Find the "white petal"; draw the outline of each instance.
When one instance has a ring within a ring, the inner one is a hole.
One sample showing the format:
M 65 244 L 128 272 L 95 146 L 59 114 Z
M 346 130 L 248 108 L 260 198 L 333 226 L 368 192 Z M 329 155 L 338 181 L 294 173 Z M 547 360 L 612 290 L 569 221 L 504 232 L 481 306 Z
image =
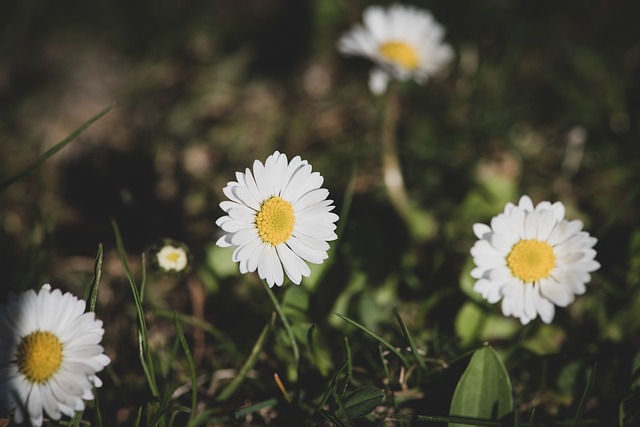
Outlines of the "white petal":
M 530 197 L 526 195 L 523 195 L 520 199 L 518 205 L 520 208 L 528 212 L 534 210 L 533 202 L 532 201 Z
M 491 228 L 488 225 L 480 223 L 475 223 L 473 226 L 473 231 L 476 236 L 480 239 L 484 239 L 487 234 L 491 234 L 492 232 Z

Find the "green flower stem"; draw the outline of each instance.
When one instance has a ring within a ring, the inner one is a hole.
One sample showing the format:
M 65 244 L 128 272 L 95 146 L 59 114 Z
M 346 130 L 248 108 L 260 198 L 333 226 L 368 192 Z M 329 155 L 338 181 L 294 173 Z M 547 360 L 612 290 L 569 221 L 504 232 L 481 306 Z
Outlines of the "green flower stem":
M 399 100 L 395 85 L 390 84 L 388 90 L 384 112 L 382 133 L 381 137 L 382 147 L 382 156 L 383 178 L 386 189 L 391 203 L 399 216 L 409 224 L 411 211 L 409 198 L 405 186 L 401 168 L 397 146 L 397 138 L 396 136 L 400 109 Z
M 273 304 L 274 308 L 280 319 L 288 335 L 291 344 L 295 366 L 295 370 L 297 374 L 298 369 L 299 359 L 299 350 L 293 332 L 285 314 L 284 313 L 275 295 L 272 290 L 264 280 L 263 284 Z

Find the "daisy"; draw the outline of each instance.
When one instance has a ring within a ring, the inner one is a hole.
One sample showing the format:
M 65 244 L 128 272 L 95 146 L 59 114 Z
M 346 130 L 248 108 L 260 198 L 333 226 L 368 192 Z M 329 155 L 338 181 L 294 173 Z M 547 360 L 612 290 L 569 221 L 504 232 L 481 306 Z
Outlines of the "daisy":
M 157 265 L 164 273 L 179 273 L 183 271 L 187 268 L 189 259 L 188 253 L 185 246 L 169 240 L 167 240 L 155 254 Z
M 229 182 L 222 192 L 231 200 L 221 202 L 220 206 L 227 214 L 215 222 L 226 233 L 215 243 L 221 247 L 235 246 L 233 261 L 238 262 L 241 274 L 257 271 L 260 278 L 266 280 L 269 286 L 282 285 L 284 278 L 283 271 L 295 284 L 300 284 L 302 276 L 309 277 L 310 269 L 306 262 L 320 264 L 327 258 L 328 242 L 337 239 L 335 232 L 338 216 L 331 212 L 334 208 L 332 200 L 326 200 L 329 191 L 321 187 L 324 178 L 317 172 L 312 172 L 312 166 L 298 156 L 288 161 L 286 155 L 276 152 L 268 157 L 264 165 L 256 160 L 253 165 L 253 170 L 247 168 L 244 173 L 236 172 L 236 181 Z
M 445 66 L 453 58 L 453 49 L 443 42 L 444 30 L 429 12 L 410 6 L 395 4 L 385 10 L 380 6 L 369 6 L 363 13 L 364 25 L 358 24 L 351 30 L 343 35 L 338 42 L 338 50 L 343 54 L 366 57 L 375 62 L 376 66 L 370 73 L 369 86 L 372 93 L 379 95 L 385 92 L 389 78 L 405 81 L 411 79 L 421 84 Z
M 0 416 L 14 410 L 14 420 L 19 424 L 28 418 L 32 426 L 42 426 L 44 410 L 51 419 L 58 420 L 62 415 L 73 416 L 74 412 L 84 410 L 84 400 L 93 400 L 92 387 L 99 387 L 103 384 L 95 374 L 109 364 L 110 360 L 103 352 L 103 347 L 99 345 L 104 333 L 101 321 L 96 319 L 93 312 L 85 312 L 86 303 L 69 293 L 62 294 L 58 289 L 52 291 L 50 285 L 46 284 L 37 292 L 30 290 L 18 295 L 10 295 L 8 303 L 0 306 Z
M 519 318 L 522 324 L 527 324 L 539 315 L 544 323 L 551 323 L 555 314 L 555 306 L 564 307 L 573 302 L 575 296 L 585 293 L 585 284 L 591 280 L 590 273 L 599 269 L 601 264 L 594 260 L 596 252 L 593 248 L 598 240 L 582 230 L 583 224 L 580 220 L 564 220 L 565 210 L 562 203 L 540 202 L 535 208 L 529 196 L 522 196 L 517 206 L 508 203 L 503 212 L 492 219 L 491 226 L 474 223 L 473 230 L 478 239 L 470 251 L 476 266 L 470 275 L 477 280 L 473 288 L 492 304 L 502 300 L 502 314 Z

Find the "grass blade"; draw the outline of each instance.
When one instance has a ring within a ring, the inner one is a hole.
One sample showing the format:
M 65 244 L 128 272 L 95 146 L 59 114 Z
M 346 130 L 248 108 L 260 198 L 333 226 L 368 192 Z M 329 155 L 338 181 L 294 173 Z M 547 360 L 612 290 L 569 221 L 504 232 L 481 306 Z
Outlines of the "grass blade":
M 39 167 L 43 163 L 62 149 L 82 133 L 94 123 L 109 112 L 113 106 L 109 106 L 90 118 L 68 136 L 41 155 L 30 165 L 16 175 L 5 180 L 0 183 L 0 192 L 1 192 L 18 180 L 29 174 Z
M 155 372 L 152 358 L 148 350 L 148 346 L 147 329 L 144 311 L 139 291 L 133 274 L 130 267 L 120 232 L 116 222 L 112 220 L 112 227 L 114 231 L 116 246 L 119 255 L 132 291 L 138 320 L 139 331 L 138 335 L 139 347 L 139 355 L 152 395 L 159 401 L 160 396 L 155 377 Z
M 328 422 L 332 425 L 336 427 L 347 427 L 337 416 L 329 412 L 324 410 L 320 410 L 317 414 L 318 414 L 317 418 L 321 418 Z
M 174 317 L 174 323 L 179 340 L 184 352 L 186 357 L 191 379 L 192 392 L 191 401 L 191 411 L 190 411 L 188 424 L 190 425 L 196 410 L 197 402 L 197 380 L 195 366 L 191 352 L 185 337 L 184 332 L 176 314 Z
M 249 406 L 241 409 L 235 412 L 234 417 L 236 421 L 241 417 L 267 407 L 276 405 L 278 402 L 276 398 L 272 398 Z
M 221 402 L 225 401 L 231 397 L 242 382 L 250 370 L 256 363 L 269 334 L 272 328 L 273 322 L 269 322 L 263 329 L 259 337 L 253 347 L 249 356 L 238 373 L 230 383 L 225 387 L 215 401 Z
M 597 367 L 597 362 L 591 370 L 589 376 L 586 386 L 577 409 L 576 415 L 573 426 L 576 427 L 580 425 L 580 421 L 583 415 L 586 405 L 587 399 L 595 382 L 596 373 Z
M 404 365 L 408 368 L 410 364 L 406 358 L 393 346 L 388 342 L 378 335 L 371 331 L 361 324 L 339 313 L 334 313 L 339 317 L 347 322 L 360 329 L 381 344 L 386 347 L 400 359 Z
M 398 311 L 397 307 L 393 307 L 393 313 L 400 326 L 400 327 L 405 338 L 408 342 L 413 353 L 415 358 L 423 371 L 427 371 L 427 367 L 425 362 L 418 352 L 414 341 L 408 329 L 402 319 Z
M 103 253 L 103 248 L 102 244 L 99 244 L 95 263 L 94 268 L 94 273 L 89 293 L 89 311 L 95 311 L 100 280 L 102 271 Z
M 341 367 L 332 378 L 332 380 L 330 381 L 326 391 L 318 406 L 319 410 L 324 406 L 336 387 L 337 382 L 340 375 L 347 367 L 348 363 L 346 360 Z
M 533 408 L 531 412 L 531 414 L 528 422 L 527 427 L 533 427 L 535 411 L 535 408 Z M 517 420 L 517 417 L 516 418 Z
M 354 427 L 353 423 L 346 410 L 342 401 L 342 400 L 334 388 L 333 392 L 333 396 L 336 403 L 338 407 L 339 412 L 343 414 L 346 420 L 347 424 L 348 427 Z
M 389 415 L 386 419 L 395 420 L 406 420 L 414 422 L 425 422 L 456 423 L 466 425 L 488 427 L 500 427 L 503 425 L 500 421 L 485 420 L 474 418 L 458 416 L 440 416 L 418 415 Z

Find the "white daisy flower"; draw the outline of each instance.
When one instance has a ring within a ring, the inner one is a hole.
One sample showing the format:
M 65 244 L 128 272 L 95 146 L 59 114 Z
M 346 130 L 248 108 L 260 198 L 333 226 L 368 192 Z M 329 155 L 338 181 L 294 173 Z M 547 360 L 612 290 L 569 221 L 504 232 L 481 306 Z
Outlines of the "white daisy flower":
M 492 219 L 491 226 L 474 223 L 473 230 L 478 239 L 470 251 L 477 268 L 472 269 L 471 276 L 477 280 L 473 288 L 492 304 L 502 300 L 503 315 L 518 317 L 523 325 L 540 316 L 544 323 L 551 323 L 555 314 L 555 306 L 564 307 L 573 302 L 575 296 L 585 293 L 585 284 L 591 280 L 590 273 L 599 269 L 601 265 L 595 260 L 596 252 L 593 248 L 598 240 L 582 230 L 583 224 L 580 220 L 568 221 L 564 219 L 565 211 L 562 203 L 540 202 L 535 208 L 529 196 L 522 196 L 517 206 L 508 203 L 503 212 Z
M 336 239 L 335 226 L 338 216 L 331 212 L 334 208 L 332 200 L 326 200 L 329 191 L 321 187 L 324 178 L 317 172 L 312 172 L 312 166 L 298 156 L 288 161 L 286 155 L 276 152 L 268 157 L 264 165 L 259 161 L 254 161 L 253 170 L 247 169 L 244 173 L 236 172 L 237 181 L 229 182 L 222 192 L 231 200 L 221 202 L 220 207 L 228 214 L 215 221 L 226 233 L 216 242 L 218 246 L 225 247 L 236 246 L 232 261 L 238 262 L 241 273 L 257 271 L 260 278 L 266 280 L 269 286 L 282 285 L 284 278 L 283 271 L 295 284 L 300 284 L 302 276 L 309 277 L 310 270 L 306 262 L 320 264 L 327 258 L 328 242 Z
M 62 294 L 58 289 L 52 291 L 49 285 L 45 284 L 38 293 L 30 290 L 18 295 L 10 295 L 7 305 L 0 305 L 0 416 L 14 410 L 14 420 L 19 424 L 28 418 L 32 426 L 42 426 L 44 410 L 51 419 L 58 420 L 62 415 L 73 416 L 75 411 L 84 410 L 84 400 L 93 400 L 93 387 L 99 387 L 103 384 L 95 374 L 111 362 L 99 344 L 104 333 L 101 321 L 96 319 L 93 312 L 85 312 L 86 303 L 69 293 Z
M 363 13 L 364 25 L 358 24 L 351 30 L 343 35 L 338 42 L 338 50 L 343 54 L 367 57 L 376 63 L 376 67 L 371 71 L 369 82 L 370 91 L 378 96 L 385 92 L 389 78 L 393 78 L 402 81 L 412 79 L 421 84 L 449 63 L 453 56 L 453 49 L 443 42 L 444 29 L 429 12 L 410 6 L 394 4 L 385 10 L 380 6 L 369 6 Z
M 182 271 L 188 266 L 188 255 L 186 249 L 177 245 L 175 246 L 169 243 L 163 246 L 156 254 L 158 265 L 162 270 L 168 273 L 177 273 Z

